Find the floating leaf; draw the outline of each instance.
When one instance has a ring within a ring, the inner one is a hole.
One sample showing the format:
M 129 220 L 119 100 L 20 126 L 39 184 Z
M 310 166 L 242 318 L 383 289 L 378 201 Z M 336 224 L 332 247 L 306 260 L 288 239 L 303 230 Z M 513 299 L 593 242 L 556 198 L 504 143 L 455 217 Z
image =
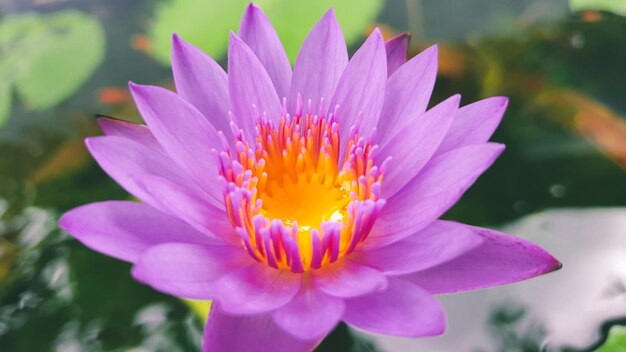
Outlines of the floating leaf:
M 101 62 L 105 51 L 105 36 L 100 23 L 93 17 L 74 10 L 69 10 L 47 15 L 42 15 L 30 13 L 7 17 L 0 25 L 0 52 L 2 52 L 0 63 L 0 74 L 4 83 L 8 82 L 14 85 L 19 96 L 30 108 L 37 110 L 49 108 L 68 98 L 86 81 Z
M 570 0 L 570 7 L 572 11 L 595 10 L 599 10 L 612 12 L 616 14 L 626 16 L 626 1 L 622 0 Z
M 164 64 L 169 65 L 172 33 L 177 33 L 187 41 L 199 47 L 214 58 L 222 58 L 226 52 L 230 29 L 237 31 L 244 9 L 250 1 L 246 0 L 218 1 L 213 0 L 174 0 L 160 3 L 155 12 L 155 18 L 149 30 L 150 50 L 154 57 Z M 348 43 L 360 38 L 367 27 L 373 21 L 383 5 L 382 0 L 352 0 L 339 2 L 327 0 L 303 0 L 299 1 L 281 0 L 259 0 L 259 4 L 273 23 L 291 60 L 294 60 L 301 44 L 309 30 L 328 8 L 334 7 Z
M 155 58 L 164 64 L 169 64 L 172 32 L 178 33 L 187 41 L 197 46 L 213 57 L 221 57 L 225 52 L 227 46 L 230 30 L 236 30 L 243 11 L 248 2 L 244 0 L 218 1 L 210 0 L 175 0 L 162 2 L 156 10 L 155 17 L 149 32 L 151 51 Z
M 620 326 L 613 326 L 610 331 L 607 340 L 598 350 L 597 348 L 596 352 L 626 352 L 626 327 Z

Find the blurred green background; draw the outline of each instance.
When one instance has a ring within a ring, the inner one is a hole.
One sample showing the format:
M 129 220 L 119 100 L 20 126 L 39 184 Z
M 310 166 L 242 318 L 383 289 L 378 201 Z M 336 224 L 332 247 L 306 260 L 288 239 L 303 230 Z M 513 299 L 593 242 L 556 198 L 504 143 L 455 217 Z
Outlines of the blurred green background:
M 176 32 L 224 64 L 229 29 L 236 30 L 247 1 L 193 0 L 0 0 L 0 351 L 198 351 L 203 323 L 200 310 L 134 282 L 129 276 L 129 265 L 92 252 L 59 230 L 56 225 L 59 214 L 75 206 L 94 201 L 128 198 L 127 194 L 100 170 L 84 149 L 83 137 L 99 134 L 94 114 L 104 114 L 140 122 L 125 85 L 129 81 L 173 87 L 168 61 L 171 32 Z M 473 224 L 497 227 L 549 208 L 626 206 L 626 0 L 344 0 L 258 0 L 274 24 L 292 61 L 309 29 L 329 6 L 334 6 L 352 52 L 376 25 L 387 38 L 406 30 L 412 34 L 409 57 L 434 43 L 440 43 L 439 76 L 431 105 L 455 93 L 462 93 L 463 105 L 494 94 L 510 96 L 509 110 L 493 139 L 506 144 L 508 150 L 445 217 Z M 380 351 L 375 340 L 357 335 L 341 324 L 319 347 L 319 351 Z M 626 351 L 626 332 L 613 326 L 626 321 L 614 318 L 608 323 L 588 328 L 600 331 L 598 338 L 574 349 Z M 523 340 L 502 337 L 497 327 L 509 316 L 494 315 L 494 351 L 542 351 L 542 333 Z

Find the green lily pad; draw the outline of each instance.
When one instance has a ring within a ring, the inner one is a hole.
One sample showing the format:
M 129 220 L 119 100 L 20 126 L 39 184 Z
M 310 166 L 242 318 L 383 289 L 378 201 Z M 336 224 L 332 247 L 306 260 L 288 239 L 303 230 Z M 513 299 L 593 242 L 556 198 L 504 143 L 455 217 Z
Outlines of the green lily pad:
M 611 328 L 607 341 L 600 347 L 595 352 L 626 352 L 626 327 L 620 326 L 615 326 Z
M 101 24 L 93 17 L 78 11 L 68 10 L 45 15 L 29 13 L 6 17 L 0 24 L 0 75 L 6 92 L 0 92 L 0 100 L 10 100 L 10 86 L 14 86 L 18 95 L 27 106 L 35 110 L 43 110 L 56 105 L 69 97 L 87 80 L 102 61 L 105 53 L 105 36 Z M 0 122 L 3 116 L 8 115 L 8 109 L 3 107 L 4 115 L 0 114 Z
M 570 0 L 570 7 L 573 11 L 594 10 L 599 10 L 612 12 L 619 15 L 626 16 L 626 1 L 622 0 Z
M 164 64 L 169 65 L 172 33 L 177 33 L 187 41 L 197 46 L 213 57 L 220 58 L 226 51 L 230 30 L 236 30 L 242 14 L 249 1 L 243 0 L 220 1 L 192 0 L 161 1 L 155 11 L 155 17 L 148 31 L 151 45 L 151 52 L 156 59 Z
M 160 62 L 169 66 L 172 33 L 177 33 L 187 41 L 197 46 L 216 59 L 223 58 L 226 52 L 230 30 L 237 30 L 243 13 L 249 1 L 245 0 L 219 1 L 193 0 L 171 0 L 159 4 L 155 11 L 155 17 L 148 32 L 151 42 L 151 53 Z M 299 1 L 283 0 L 261 0 L 257 2 L 273 23 L 281 39 L 290 59 L 294 61 L 301 44 L 311 28 L 327 9 L 333 6 L 349 44 L 362 36 L 368 25 L 373 21 L 383 5 L 382 0 L 348 0 L 339 2 L 327 0 L 303 0 Z

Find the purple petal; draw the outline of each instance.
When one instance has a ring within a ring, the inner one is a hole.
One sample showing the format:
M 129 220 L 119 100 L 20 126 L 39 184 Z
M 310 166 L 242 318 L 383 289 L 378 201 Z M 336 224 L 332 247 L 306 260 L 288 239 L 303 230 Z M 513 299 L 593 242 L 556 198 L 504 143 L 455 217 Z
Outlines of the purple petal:
M 143 86 L 130 83 L 130 88 L 138 109 L 152 132 L 163 147 L 177 164 L 191 175 L 196 182 L 216 200 L 221 201 L 223 197 L 220 189 L 216 187 L 210 182 L 206 182 L 207 177 L 218 175 L 217 166 L 212 157 L 214 148 L 221 148 L 220 139 L 215 129 L 211 124 L 195 107 L 172 92 L 163 88 L 154 86 Z
M 278 94 L 279 98 L 288 97 L 292 73 L 290 62 L 277 34 L 271 23 L 261 9 L 256 5 L 251 3 L 244 14 L 240 26 L 239 35 L 242 40 L 247 43 L 250 48 L 256 55 L 262 63 L 271 79 Z
M 295 296 L 300 287 L 301 275 L 293 273 L 289 271 L 273 269 L 266 264 L 257 262 L 253 264 L 226 275 L 217 282 L 217 287 L 218 299 L 223 309 L 232 314 L 255 314 L 270 311 L 285 305 Z
M 343 260 L 334 264 L 326 265 L 320 269 L 312 272 L 312 281 L 314 286 L 318 289 L 330 295 L 337 297 L 355 297 L 384 289 L 387 284 L 386 277 L 379 271 L 370 267 L 357 264 L 349 260 Z
M 59 221 L 59 226 L 69 233 L 89 248 L 118 259 L 130 262 L 138 261 L 140 255 L 150 247 L 158 244 L 170 242 L 181 242 L 201 244 L 216 244 L 215 240 L 199 232 L 180 220 L 169 216 L 142 203 L 123 201 L 106 201 L 108 202 L 91 203 L 71 210 L 65 213 Z
M 504 97 L 491 97 L 463 107 L 458 111 L 449 129 L 436 154 L 440 154 L 466 145 L 483 143 L 489 140 L 491 136 L 500 122 L 508 104 L 508 98 Z
M 488 229 L 459 224 L 456 225 L 464 227 L 482 239 L 482 243 L 474 249 L 443 264 L 405 276 L 404 278 L 415 283 L 433 293 L 445 293 L 472 290 L 521 281 L 559 269 L 561 265 L 557 260 L 544 250 L 534 244 L 507 234 Z
M 222 310 L 219 302 L 213 302 L 204 332 L 202 352 L 225 352 L 238 351 L 242 352 L 253 351 L 292 352 L 310 352 L 319 344 L 320 340 L 305 341 L 296 338 L 279 327 L 273 322 L 270 314 L 246 315 L 230 315 Z
M 133 277 L 137 280 L 150 286 L 155 289 L 175 296 L 192 299 L 212 299 L 216 297 L 216 280 L 234 270 L 250 264 L 251 258 L 241 249 L 225 245 L 219 246 L 211 246 L 182 243 L 167 243 L 152 247 L 145 252 L 134 266 L 132 270 Z
M 106 136 L 120 136 L 140 143 L 151 149 L 164 153 L 163 149 L 155 138 L 152 133 L 146 125 L 134 123 L 104 116 L 99 116 L 97 121 Z
M 258 114 L 265 114 L 269 120 L 278 121 L 282 113 L 280 101 L 270 77 L 261 62 L 247 44 L 231 32 L 228 55 L 229 91 L 233 112 L 242 129 L 252 138 L 255 134 L 254 129 Z
M 146 192 L 149 192 L 158 204 L 160 209 L 164 209 L 166 213 L 170 214 L 186 222 L 203 233 L 211 236 L 220 238 L 225 241 L 232 244 L 240 245 L 240 238 L 236 235 L 225 211 L 211 204 L 209 196 L 203 197 L 201 193 L 192 192 L 167 179 L 155 176 L 143 176 L 137 178 L 135 182 Z
M 483 242 L 482 238 L 463 225 L 446 221 L 436 221 L 419 232 L 385 247 L 375 249 L 368 251 L 360 251 L 352 254 L 351 259 L 357 262 L 380 270 L 389 275 L 402 275 L 429 268 L 448 261 L 475 248 Z
M 178 35 L 174 34 L 172 48 L 172 67 L 176 89 L 179 95 L 193 105 L 215 128 L 228 134 L 230 130 L 228 110 L 230 110 L 228 88 L 228 78 L 226 72 L 210 57 L 194 46 L 183 41 Z
M 402 33 L 398 35 L 385 42 L 385 46 L 387 57 L 387 75 L 390 76 L 402 65 L 406 62 L 407 50 L 410 37 L 409 33 Z
M 344 310 L 344 303 L 342 299 L 327 295 L 320 291 L 315 289 L 310 282 L 303 285 L 298 293 L 289 303 L 275 311 L 272 316 L 276 324 L 297 338 L 305 340 L 313 340 L 321 338 L 328 334 L 338 323 Z
M 137 198 L 158 209 L 163 211 L 158 200 L 136 183 L 136 177 L 142 175 L 156 175 L 171 180 L 179 185 L 192 191 L 202 193 L 203 191 L 197 188 L 184 172 L 177 169 L 173 162 L 169 157 L 135 141 L 123 137 L 113 136 L 91 137 L 85 140 L 87 147 L 102 169 L 127 191 Z
M 491 165 L 504 149 L 503 145 L 492 143 L 487 143 L 459 148 L 435 157 L 424 168 L 407 186 L 388 200 L 366 241 L 361 244 L 362 249 L 379 247 L 389 244 L 416 233 L 438 218 L 453 205 L 457 202 L 462 195 L 487 168 Z
M 389 278 L 389 285 L 385 291 L 379 292 L 345 301 L 346 307 L 343 317 L 345 322 L 356 327 L 372 332 L 404 337 L 418 337 L 439 335 L 443 333 L 446 326 L 445 315 L 437 300 L 426 291 L 406 281 L 395 278 Z
M 351 127 L 358 125 L 360 135 L 367 137 L 371 134 L 378 121 L 384 101 L 385 84 L 387 76 L 385 44 L 379 29 L 375 29 L 369 37 L 353 56 L 343 72 L 329 106 L 329 111 L 333 111 L 336 105 L 340 106 L 337 118 L 341 127 L 341 140 L 346 140 Z
M 312 29 L 302 45 L 295 63 L 289 98 L 289 110 L 295 113 L 298 95 L 300 95 L 305 102 L 310 99 L 314 104 L 318 104 L 321 98 L 325 98 L 327 103 L 331 99 L 340 78 L 348 62 L 348 55 L 344 37 L 333 10 L 329 9 Z
M 385 145 L 396 133 L 402 129 L 414 118 L 425 112 L 433 89 L 437 72 L 437 46 L 432 46 L 410 60 L 395 71 L 389 78 L 386 85 L 384 103 L 381 114 L 381 118 L 377 127 L 377 135 L 381 145 Z
M 407 184 L 424 166 L 430 160 L 446 133 L 454 117 L 459 105 L 460 95 L 454 95 L 413 120 L 393 137 L 390 142 L 381 149 L 378 158 L 382 160 L 391 157 L 386 173 L 382 190 L 384 198 L 389 198 Z

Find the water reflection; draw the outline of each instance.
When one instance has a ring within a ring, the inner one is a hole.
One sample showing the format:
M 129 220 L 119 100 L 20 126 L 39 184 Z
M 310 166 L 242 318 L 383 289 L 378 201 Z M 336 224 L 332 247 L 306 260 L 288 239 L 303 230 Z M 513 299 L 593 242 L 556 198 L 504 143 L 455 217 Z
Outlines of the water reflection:
M 601 208 L 585 210 L 562 209 L 548 211 L 522 219 L 514 224 L 506 227 L 506 231 L 517 234 L 536 243 L 552 253 L 562 261 L 563 269 L 544 277 L 503 287 L 442 297 L 442 301 L 448 313 L 449 329 L 445 336 L 423 340 L 404 340 L 378 336 L 372 337 L 383 351 L 462 351 L 475 349 L 485 351 L 576 351 L 587 350 L 600 345 L 609 326 L 603 326 L 604 322 L 621 323 L 626 315 L 626 291 L 622 290 L 626 278 L 626 257 L 623 250 L 626 245 L 626 208 Z
M 8 217 L 6 212 L 9 208 L 6 201 L 0 200 L 3 211 L 0 226 L 3 231 L 1 264 L 12 268 L 0 280 L 0 351 L 37 351 L 41 350 L 70 351 L 84 351 L 107 350 L 111 348 L 138 348 L 151 351 L 184 351 L 197 349 L 200 336 L 200 322 L 178 300 L 158 294 L 136 283 L 129 278 L 127 265 L 97 255 L 77 244 L 56 227 L 57 214 L 40 208 L 28 207 L 20 213 Z M 105 287 L 100 284 L 112 278 L 116 278 Z

